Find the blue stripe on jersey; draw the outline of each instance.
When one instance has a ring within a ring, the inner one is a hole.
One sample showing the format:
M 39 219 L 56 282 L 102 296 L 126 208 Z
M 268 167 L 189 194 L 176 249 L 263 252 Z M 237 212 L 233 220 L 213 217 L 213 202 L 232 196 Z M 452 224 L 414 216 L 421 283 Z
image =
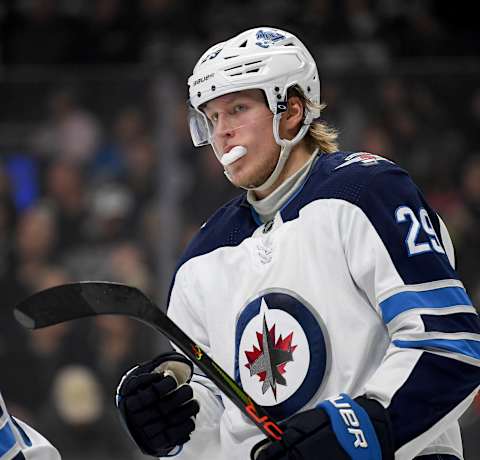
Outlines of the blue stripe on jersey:
M 0 456 L 1 456 L 12 449 L 16 442 L 16 439 L 12 429 L 8 421 L 0 431 Z
M 436 349 L 442 351 L 448 351 L 457 353 L 480 360 L 480 341 L 463 339 L 450 340 L 448 339 L 427 339 L 423 340 L 394 340 L 393 344 L 400 348 L 432 349 Z
M 455 314 L 441 315 L 434 315 L 422 314 L 421 318 L 423 322 L 425 331 L 429 332 L 433 331 L 438 332 L 453 333 L 460 332 L 475 333 L 480 334 L 480 319 L 476 313 L 453 313 Z
M 394 318 L 401 313 L 408 310 L 419 308 L 445 308 L 460 305 L 472 305 L 471 301 L 463 288 L 457 287 L 448 287 L 418 292 L 414 291 L 405 291 L 397 293 L 381 302 L 380 306 L 385 324 L 387 324 Z
M 409 442 L 427 430 L 452 410 L 473 392 L 478 386 L 480 382 L 480 368 L 470 365 L 466 363 L 430 353 L 423 353 L 412 370 L 408 378 L 394 395 L 387 409 L 391 418 L 397 449 Z

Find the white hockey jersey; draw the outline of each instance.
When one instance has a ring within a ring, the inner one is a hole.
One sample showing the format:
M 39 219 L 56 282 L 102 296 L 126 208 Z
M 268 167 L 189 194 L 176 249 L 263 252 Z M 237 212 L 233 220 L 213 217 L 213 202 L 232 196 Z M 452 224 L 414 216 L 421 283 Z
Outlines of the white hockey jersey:
M 51 445 L 46 439 L 27 424 L 11 416 L 8 412 L 0 392 L 0 460 L 60 460 L 61 458 L 56 448 Z
M 320 155 L 304 183 L 271 221 L 263 225 L 243 195 L 221 208 L 202 228 L 181 259 L 172 284 L 168 315 L 278 421 L 344 392 L 355 398 L 361 394 L 379 401 L 388 411 L 393 425 L 397 460 L 409 460 L 421 454 L 445 453 L 463 458 L 458 418 L 469 405 L 480 384 L 480 320 L 454 269 L 453 247 L 445 227 L 405 171 L 381 157 L 365 153 Z M 184 445 L 178 459 L 248 459 L 251 447 L 264 435 L 199 372 L 191 382 L 201 407 L 191 441 Z

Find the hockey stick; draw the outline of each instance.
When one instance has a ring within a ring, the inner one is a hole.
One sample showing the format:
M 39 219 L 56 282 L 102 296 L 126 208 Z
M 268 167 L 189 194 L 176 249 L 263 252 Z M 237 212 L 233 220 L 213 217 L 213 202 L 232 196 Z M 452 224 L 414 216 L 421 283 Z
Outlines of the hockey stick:
M 19 303 L 13 312 L 18 322 L 28 329 L 37 329 L 76 319 L 100 315 L 124 315 L 143 322 L 163 334 L 190 358 L 221 391 L 272 440 L 280 440 L 283 433 L 279 426 L 275 423 L 262 406 L 258 405 L 235 381 L 142 292 L 137 288 L 118 283 L 85 281 L 57 286 L 36 293 Z

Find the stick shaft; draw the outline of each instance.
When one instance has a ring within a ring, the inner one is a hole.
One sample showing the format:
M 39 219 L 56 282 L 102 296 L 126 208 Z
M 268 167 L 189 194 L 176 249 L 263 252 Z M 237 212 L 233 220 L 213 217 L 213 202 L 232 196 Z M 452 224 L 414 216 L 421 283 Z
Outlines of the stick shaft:
M 157 306 L 155 310 L 149 311 L 149 319 L 139 319 L 164 335 L 182 351 L 187 357 L 191 359 L 218 388 L 272 440 L 280 440 L 283 433 L 281 429 L 263 407 L 254 402 L 252 398 L 211 358 L 203 351 L 199 345 L 195 342 L 178 326 L 166 315 Z
M 251 397 L 211 358 L 178 326 L 139 289 L 122 284 L 106 282 L 80 282 L 58 286 L 35 293 L 16 306 L 14 313 L 17 319 L 22 325 L 30 329 L 35 329 L 60 323 L 65 321 L 100 315 L 119 315 L 128 316 L 146 324 L 164 335 L 192 360 L 219 389 L 272 440 L 280 440 L 283 432 L 263 407 L 255 403 Z

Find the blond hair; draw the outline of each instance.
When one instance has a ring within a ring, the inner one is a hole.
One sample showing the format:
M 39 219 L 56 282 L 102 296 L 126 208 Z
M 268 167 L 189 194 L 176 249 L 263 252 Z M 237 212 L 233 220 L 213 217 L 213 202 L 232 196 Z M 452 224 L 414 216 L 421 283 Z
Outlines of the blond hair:
M 318 148 L 322 153 L 332 153 L 338 151 L 338 131 L 334 128 L 330 126 L 325 122 L 321 121 L 318 118 L 312 122 L 308 131 L 304 138 L 304 140 L 310 149 L 314 150 Z M 321 113 L 326 108 L 326 104 L 323 103 L 319 104 L 313 102 L 305 97 L 302 90 L 297 86 L 288 89 L 287 97 L 295 96 L 300 98 L 305 107 L 310 110 L 317 110 Z

